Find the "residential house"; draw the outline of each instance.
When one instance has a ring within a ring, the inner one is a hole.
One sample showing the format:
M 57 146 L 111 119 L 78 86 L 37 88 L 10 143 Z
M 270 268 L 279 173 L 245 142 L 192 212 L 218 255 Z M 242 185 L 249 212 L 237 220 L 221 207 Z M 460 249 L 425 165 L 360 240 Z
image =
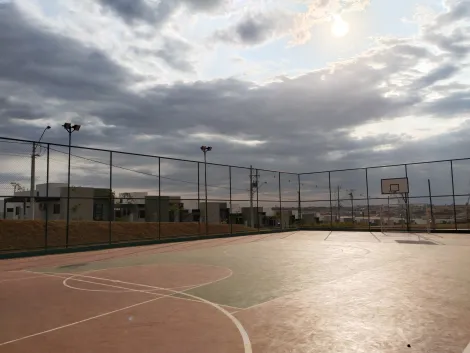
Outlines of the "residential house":
M 113 219 L 112 211 L 112 200 L 109 189 L 103 189 L 87 187 L 70 187 L 69 215 L 71 220 L 109 220 L 110 215 Z M 37 185 L 35 204 L 35 220 L 45 220 L 47 215 L 47 220 L 67 220 L 67 214 L 68 188 L 66 184 L 60 183 L 50 183 Z M 17 192 L 13 197 L 3 199 L 5 211 L 4 218 L 11 219 L 31 219 L 29 208 L 30 208 L 30 191 Z
M 148 196 L 148 192 L 128 192 L 126 193 L 120 193 L 115 200 L 114 207 L 114 212 L 115 220 L 119 221 L 132 222 L 145 222 L 146 216 L 145 198 Z
M 207 219 L 208 223 L 229 223 L 229 218 L 230 210 L 227 206 L 227 202 L 207 202 L 207 218 L 206 215 L 206 203 L 201 201 L 200 206 L 201 221 L 203 222 Z

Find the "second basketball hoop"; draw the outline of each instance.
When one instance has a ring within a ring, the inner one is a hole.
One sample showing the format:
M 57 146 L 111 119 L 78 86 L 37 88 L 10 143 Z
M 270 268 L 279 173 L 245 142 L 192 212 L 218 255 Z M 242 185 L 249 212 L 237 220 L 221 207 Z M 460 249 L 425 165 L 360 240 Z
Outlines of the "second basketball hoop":
M 382 194 L 408 194 L 409 192 L 409 188 L 408 179 L 407 177 L 403 177 L 401 178 L 394 178 L 382 179 L 381 182 L 381 190 Z

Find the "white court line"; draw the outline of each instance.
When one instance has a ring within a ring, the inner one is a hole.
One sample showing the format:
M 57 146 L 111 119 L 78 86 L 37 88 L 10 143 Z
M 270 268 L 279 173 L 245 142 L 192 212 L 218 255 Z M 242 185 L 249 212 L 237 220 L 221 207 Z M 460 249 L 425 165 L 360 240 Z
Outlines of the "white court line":
M 70 280 L 98 285 L 99 285 L 121 289 L 124 290 L 119 292 L 137 292 L 155 295 L 162 296 L 168 296 L 148 291 L 134 289 L 102 283 L 89 281 L 76 278 L 72 278 L 76 276 L 72 274 L 66 274 L 70 276 L 65 278 L 62 276 L 50 273 L 42 273 L 43 276 L 47 276 L 52 277 L 64 279 L 63 282 L 64 286 L 73 289 L 85 291 L 95 291 L 97 290 L 74 287 L 67 284 L 67 281 Z M 119 291 L 107 291 L 110 292 L 117 292 Z M 105 292 L 105 290 L 101 290 L 99 291 Z M 64 272 L 60 274 L 65 274 Z
M 41 335 L 55 331 L 89 321 L 102 317 L 118 312 L 126 310 L 135 307 L 151 302 L 164 298 L 164 296 L 162 297 L 154 298 L 150 300 L 145 301 L 112 311 L 104 313 L 85 319 L 68 324 L 58 327 L 44 331 L 33 334 L 16 339 L 1 343 L 0 342 L 0 346 L 6 345 L 12 343 L 26 339 Z
M 194 295 L 179 291 L 153 286 L 123 281 L 97 277 L 82 275 L 76 275 L 78 276 L 100 280 L 106 280 L 119 283 L 144 287 L 158 289 L 170 292 L 173 294 L 178 294 L 189 297 L 194 299 L 199 300 L 204 303 L 211 306 L 223 314 L 232 321 L 232 322 L 238 329 L 243 341 L 245 353 L 252 353 L 252 349 L 250 340 L 248 334 L 241 323 L 230 313 L 219 305 Z
M 71 278 L 67 278 L 67 279 L 63 281 L 64 286 L 68 288 L 82 291 L 93 292 L 113 293 L 128 293 L 132 291 L 128 289 L 122 290 L 116 290 L 96 289 L 88 289 L 84 288 L 76 287 L 66 282 L 66 281 Z M 85 282 L 86 281 L 75 280 L 77 279 L 71 279 L 73 280 L 81 282 Z M 90 283 L 96 284 L 96 282 L 87 282 Z
M 190 288 L 194 286 L 192 285 L 186 285 L 184 286 L 171 287 L 168 289 L 177 290 L 181 290 L 186 289 L 184 290 L 192 289 Z
M 94 292 L 117 293 L 122 293 L 139 292 L 148 294 L 157 295 L 168 297 L 181 300 L 196 302 L 201 302 L 201 300 L 192 299 L 188 298 L 177 297 L 173 296 L 174 294 L 169 295 L 165 295 L 152 292 L 156 290 L 162 290 L 157 288 L 146 290 L 147 291 L 134 289 L 113 285 L 98 282 L 88 281 L 76 278 L 75 277 L 80 275 L 69 273 L 50 273 L 42 272 L 40 275 L 50 277 L 60 278 L 64 279 L 63 284 L 66 287 L 77 290 Z M 89 289 L 77 287 L 70 285 L 67 281 L 75 281 L 116 288 L 123 290 L 103 290 Z M 236 307 L 228 305 L 224 305 L 225 307 L 234 309 L 237 311 L 243 310 L 243 308 Z M 204 283 L 202 284 L 191 288 L 193 289 L 204 286 L 209 283 Z M 172 291 L 175 289 L 171 288 L 167 289 L 163 289 Z M 105 279 L 105 280 L 114 282 L 114 280 Z M 213 282 L 214 283 L 223 279 L 219 279 Z M 32 272 L 27 270 L 22 270 L 25 272 Z M 68 276 L 69 277 L 60 276 L 60 274 Z M 144 285 L 138 284 L 139 287 Z
M 204 303 L 214 308 L 230 319 L 237 328 L 242 338 L 245 353 L 252 353 L 251 341 L 248 334 L 241 323 L 229 312 L 219 305 L 197 296 L 183 292 L 159 287 L 142 284 L 123 281 L 106 278 L 97 277 L 78 274 L 72 274 L 72 277 L 67 278 L 63 281 L 70 279 L 77 280 L 73 277 L 81 276 L 80 277 L 90 278 L 103 281 L 110 281 L 114 283 L 119 283 L 150 288 L 157 289 L 165 291 L 172 293 L 171 295 L 162 296 L 153 300 L 161 299 L 167 297 L 172 297 L 173 294 L 179 294 L 196 300 Z M 138 290 L 131 290 L 134 291 L 140 291 Z M 30 272 L 29 270 L 24 272 Z
M 148 291 L 133 289 L 128 288 L 119 286 L 96 282 L 84 280 L 76 278 L 71 278 L 75 276 L 73 274 L 69 277 L 65 278 L 63 282 L 64 286 L 69 288 L 84 291 L 90 291 L 95 292 L 95 291 L 112 293 L 137 292 L 154 295 L 161 297 L 177 299 L 186 301 L 197 302 L 201 303 L 202 301 L 188 298 L 176 297 L 175 298 L 174 294 L 165 295 L 153 292 L 153 290 L 158 290 L 156 289 L 148 290 Z M 69 280 L 99 285 L 121 289 L 123 290 L 116 291 L 108 290 L 110 291 L 102 290 L 97 290 L 81 288 L 72 286 L 67 283 Z M 48 273 L 43 273 L 44 276 L 49 276 L 59 278 L 63 278 L 65 277 L 58 276 Z M 228 305 L 224 307 L 226 307 L 235 309 L 237 311 L 241 310 L 241 308 L 229 306 Z
M 215 283 L 226 279 L 232 276 L 234 272 L 230 268 L 221 266 L 214 265 L 198 264 L 191 264 L 183 263 L 181 264 L 170 264 L 171 265 L 186 265 L 211 267 L 223 269 L 229 271 L 229 274 L 224 277 L 211 281 L 205 282 L 201 284 L 194 284 L 169 288 L 167 288 L 173 290 L 182 289 L 186 290 L 195 289 L 207 285 Z M 126 266 L 114 267 L 106 269 L 101 269 L 79 272 L 76 274 L 88 274 L 97 272 L 102 271 L 125 268 L 133 267 L 137 267 L 164 266 L 169 264 L 143 264 L 145 265 L 138 265 L 134 266 L 130 265 Z M 128 292 L 126 291 L 116 291 L 93 289 L 88 290 L 90 291 L 101 292 L 113 293 L 111 292 L 118 293 Z M 72 289 L 85 290 L 85 289 L 72 286 L 64 284 L 64 285 Z M 74 275 L 75 274 L 70 274 L 69 280 Z
M 463 353 L 470 353 L 470 342 L 464 350 Z

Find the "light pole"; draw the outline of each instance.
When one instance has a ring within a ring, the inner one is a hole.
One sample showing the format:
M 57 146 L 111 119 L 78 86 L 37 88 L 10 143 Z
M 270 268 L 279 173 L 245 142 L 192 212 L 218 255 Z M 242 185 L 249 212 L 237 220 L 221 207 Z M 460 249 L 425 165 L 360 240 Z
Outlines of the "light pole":
M 81 127 L 80 125 L 73 125 L 70 123 L 65 123 L 62 125 L 67 132 L 69 136 L 68 143 L 68 181 L 67 186 L 68 184 L 67 193 L 67 210 L 66 237 L 66 247 L 68 247 L 69 231 L 70 208 L 70 180 L 71 158 L 71 137 L 73 132 L 75 131 L 79 131 Z
M 202 146 L 199 148 L 203 151 L 204 155 L 204 159 L 205 187 L 205 222 L 206 234 L 207 236 L 209 231 L 208 226 L 208 202 L 207 183 L 207 152 L 212 150 L 212 147 L 208 146 Z
M 47 126 L 42 133 L 38 141 L 33 143 L 31 158 L 31 175 L 30 196 L 30 215 L 32 220 L 36 219 L 35 218 L 35 196 L 36 198 L 35 191 L 35 160 L 38 155 L 36 154 L 36 150 L 37 146 L 41 141 L 46 131 L 52 127 L 48 126 Z

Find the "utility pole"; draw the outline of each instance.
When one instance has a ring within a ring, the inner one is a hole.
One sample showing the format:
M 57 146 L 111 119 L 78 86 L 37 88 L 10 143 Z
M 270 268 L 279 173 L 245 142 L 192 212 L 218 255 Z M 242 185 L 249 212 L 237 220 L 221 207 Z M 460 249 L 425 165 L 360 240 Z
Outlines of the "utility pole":
M 31 220 L 35 220 L 35 171 L 36 167 L 35 163 L 36 157 L 36 142 L 33 142 L 31 158 L 31 172 L 30 199 L 30 214 Z
M 251 164 L 250 167 L 250 227 L 254 227 L 254 219 L 253 200 L 254 189 L 253 174 L 253 169 Z
M 340 187 L 338 184 L 337 189 L 337 222 L 340 222 L 341 218 L 340 217 L 340 206 L 341 208 L 340 201 Z
M 354 224 L 354 202 L 353 204 L 354 198 L 354 194 L 353 194 L 355 190 L 353 189 L 351 189 L 349 194 L 351 203 L 351 211 L 352 221 Z
M 48 126 L 47 126 L 42 133 L 38 141 L 37 142 L 33 142 L 31 158 L 31 174 L 30 195 L 30 215 L 32 220 L 36 219 L 35 218 L 35 197 L 36 199 L 35 190 L 35 176 L 36 164 L 35 166 L 36 159 L 39 155 L 36 150 L 38 145 L 41 141 L 43 136 L 46 131 L 52 127 Z
M 259 172 L 253 173 L 253 168 L 254 167 L 250 166 L 250 225 L 253 229 L 254 227 L 254 208 L 253 203 L 254 197 L 258 190 L 259 186 L 259 179 L 260 175 L 257 173 Z M 258 209 L 257 211 L 257 219 L 258 217 Z

